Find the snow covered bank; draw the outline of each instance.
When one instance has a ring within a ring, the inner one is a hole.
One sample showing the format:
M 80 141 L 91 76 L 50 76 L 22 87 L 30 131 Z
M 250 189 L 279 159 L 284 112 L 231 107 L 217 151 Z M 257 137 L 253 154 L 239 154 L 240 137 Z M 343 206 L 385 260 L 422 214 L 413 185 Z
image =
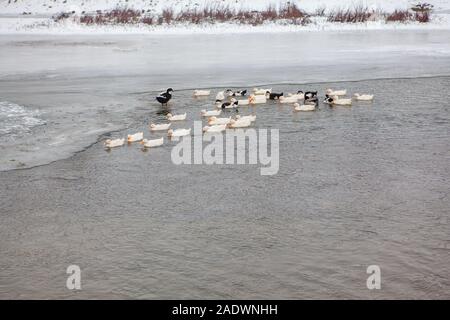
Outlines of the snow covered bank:
M 386 0 L 301 0 L 289 2 L 311 15 L 307 24 L 286 21 L 270 21 L 253 25 L 227 22 L 219 23 L 204 22 L 196 23 L 183 22 L 170 24 L 162 23 L 153 24 L 139 23 L 131 25 L 115 24 L 100 24 L 86 25 L 79 22 L 79 18 L 71 18 L 55 22 L 52 17 L 63 12 L 76 12 L 75 17 L 117 8 L 128 8 L 139 11 L 148 15 L 161 15 L 164 10 L 169 8 L 179 12 L 188 10 L 201 9 L 215 5 L 237 10 L 264 10 L 270 7 L 279 8 L 286 5 L 286 1 L 274 0 L 234 0 L 212 1 L 174 0 L 165 1 L 157 0 L 52 0 L 26 0 L 18 1 L 0 0 L 0 33 L 5 34 L 23 33 L 42 34 L 102 34 L 106 33 L 117 34 L 129 33 L 140 34 L 185 34 L 206 33 L 210 34 L 233 33 L 244 33 L 314 31 L 387 30 L 450 29 L 450 1 L 440 0 L 433 0 L 429 2 L 434 5 L 432 20 L 428 23 L 418 23 L 411 20 L 407 23 L 395 22 L 387 22 L 381 18 L 359 23 L 335 23 L 328 21 L 325 14 L 341 10 L 351 9 L 357 6 L 367 8 L 373 12 L 392 12 L 396 10 L 406 10 L 418 2 L 407 0 L 392 1 Z M 322 11 L 322 15 L 317 14 Z
M 185 34 L 215 34 L 248 33 L 267 33 L 332 31 L 352 31 L 375 30 L 450 30 L 450 15 L 443 15 L 439 16 L 435 16 L 431 22 L 425 24 L 416 22 L 404 23 L 387 23 L 383 21 L 371 21 L 364 23 L 331 23 L 322 18 L 318 18 L 312 19 L 311 23 L 303 26 L 299 25 L 276 23 L 269 23 L 256 26 L 225 23 L 215 24 L 195 24 L 159 25 L 151 26 L 143 24 L 133 25 L 82 25 L 73 21 L 55 22 L 45 18 L 0 18 L 0 34 L 115 34 L 153 34 L 157 35 L 162 34 L 172 34 L 176 35 Z
M 21 14 L 25 12 L 35 15 L 53 15 L 61 12 L 76 11 L 80 13 L 84 11 L 109 10 L 119 7 L 126 7 L 138 10 L 149 10 L 155 13 L 161 13 L 164 8 L 171 7 L 180 9 L 193 8 L 201 8 L 216 3 L 228 6 L 233 9 L 244 9 L 261 10 L 271 5 L 278 5 L 288 2 L 284 0 L 214 0 L 210 1 L 204 0 L 17 0 L 0 0 L 0 14 Z M 359 5 L 375 10 L 381 10 L 390 12 L 396 9 L 404 9 L 410 7 L 419 1 L 409 0 L 397 0 L 393 1 L 389 0 L 291 0 L 290 2 L 296 4 L 302 9 L 308 12 L 313 12 L 320 8 L 328 10 L 335 10 L 339 8 L 344 8 L 353 7 Z M 433 4 L 436 12 L 447 11 L 448 14 L 450 10 L 450 2 L 446 0 L 429 0 L 425 2 Z

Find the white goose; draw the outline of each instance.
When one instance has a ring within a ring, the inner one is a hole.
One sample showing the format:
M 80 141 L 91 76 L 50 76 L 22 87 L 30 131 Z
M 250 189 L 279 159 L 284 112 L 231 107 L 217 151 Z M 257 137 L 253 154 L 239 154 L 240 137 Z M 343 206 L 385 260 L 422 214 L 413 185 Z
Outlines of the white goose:
M 144 139 L 139 143 L 142 144 L 144 148 L 148 148 L 157 147 L 163 145 L 164 141 L 164 138 L 162 137 L 158 139 L 157 139 L 150 140 Z
M 297 111 L 315 111 L 316 109 L 315 105 L 310 105 L 308 104 L 304 105 L 300 105 L 299 103 L 294 103 L 294 110 Z
M 333 95 L 331 104 L 345 106 L 351 106 L 352 104 L 352 99 L 341 99 L 337 96 L 334 96 Z
M 250 95 L 249 99 L 249 103 L 253 105 L 256 104 L 265 104 L 267 101 L 266 95 Z
M 304 100 L 304 93 L 298 93 L 296 94 L 288 93 L 287 97 L 292 98 L 290 97 L 295 98 L 297 98 L 297 100 Z
M 168 130 L 171 125 L 171 123 L 163 124 L 152 124 L 154 123 L 150 124 L 150 130 L 153 131 L 163 131 Z
M 294 96 L 288 97 L 281 96 L 279 99 L 279 102 L 283 104 L 294 103 L 296 103 L 298 101 L 297 97 Z
M 241 120 L 248 119 L 252 122 L 255 122 L 256 120 L 256 115 L 250 115 L 244 116 L 236 115 L 236 120 Z
M 190 135 L 191 131 L 191 128 L 187 129 L 178 129 L 174 130 L 170 129 L 168 131 L 168 136 L 171 137 L 180 137 Z
M 255 88 L 252 90 L 254 95 L 265 95 L 268 93 L 266 92 L 272 93 L 272 88 L 268 89 L 259 88 Z
M 339 90 L 327 89 L 326 92 L 327 95 L 332 96 L 343 96 L 347 94 L 347 90 Z
M 221 114 L 222 110 L 215 110 L 209 111 L 205 110 L 201 110 L 201 113 L 202 117 L 206 117 L 219 116 Z
M 125 139 L 123 138 L 119 139 L 113 139 L 115 140 L 107 139 L 104 143 L 105 147 L 107 148 L 111 148 L 120 147 L 124 145 Z
M 237 100 L 238 106 L 246 106 L 250 104 L 250 99 L 248 98 L 249 99 L 245 99 Z
M 246 118 L 248 119 L 236 120 L 231 120 L 231 122 L 227 125 L 231 128 L 243 128 L 251 126 L 252 123 L 250 119 Z
M 359 93 L 355 93 L 354 96 L 356 100 L 361 101 L 372 101 L 374 97 L 374 95 L 366 94 L 364 94 L 360 95 Z
M 140 133 L 136 133 L 131 135 L 127 135 L 127 141 L 128 143 L 137 142 L 143 140 L 143 132 L 138 132 Z
M 167 114 L 167 119 L 170 121 L 182 121 L 186 119 L 187 115 L 186 113 L 177 115 L 173 115 L 170 113 Z
M 194 94 L 193 92 L 194 97 L 209 96 L 211 92 L 210 90 L 194 90 Z
M 225 125 L 230 123 L 232 119 L 230 118 L 232 117 L 226 118 L 218 118 L 214 116 L 208 119 L 208 124 L 209 126 L 214 125 L 220 125 L 225 124 Z
M 203 132 L 208 133 L 216 133 L 221 132 L 226 130 L 227 124 L 223 124 L 219 125 L 206 126 L 203 128 Z
M 224 91 L 220 91 L 222 92 L 218 92 L 216 96 L 216 101 L 222 101 L 226 98 L 225 97 Z

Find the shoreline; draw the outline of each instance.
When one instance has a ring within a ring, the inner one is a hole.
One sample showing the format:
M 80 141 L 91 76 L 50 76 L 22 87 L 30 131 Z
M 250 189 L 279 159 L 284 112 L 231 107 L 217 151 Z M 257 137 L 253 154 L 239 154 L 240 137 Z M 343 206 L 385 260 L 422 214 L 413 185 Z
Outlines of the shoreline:
M 234 23 L 211 23 L 195 24 L 185 23 L 154 25 L 136 24 L 94 25 L 85 25 L 69 20 L 58 22 L 54 22 L 51 17 L 15 16 L 0 16 L 0 35 L 81 35 L 165 35 L 187 35 L 206 34 L 210 35 L 233 34 L 258 34 L 265 33 L 269 34 L 286 33 L 321 32 L 377 31 L 393 31 L 450 30 L 450 19 L 448 14 L 435 14 L 430 22 L 425 23 L 413 22 L 387 22 L 382 20 L 354 23 L 327 22 L 325 18 L 320 17 L 305 25 L 290 24 L 285 22 L 271 22 L 256 26 Z

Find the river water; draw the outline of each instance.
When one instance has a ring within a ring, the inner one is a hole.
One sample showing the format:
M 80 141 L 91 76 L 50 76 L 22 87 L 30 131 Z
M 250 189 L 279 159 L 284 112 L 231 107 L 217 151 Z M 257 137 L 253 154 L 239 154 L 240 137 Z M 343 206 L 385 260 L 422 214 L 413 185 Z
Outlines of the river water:
M 326 298 L 449 298 L 449 204 L 450 152 L 449 69 L 448 32 L 344 33 L 308 33 L 273 35 L 208 36 L 195 43 L 188 37 L 147 38 L 142 36 L 53 38 L 2 37 L 0 91 L 2 111 L 14 109 L 16 119 L 3 119 L 0 140 L 2 148 L 0 182 L 0 298 Z M 193 100 L 190 87 L 246 87 L 264 83 L 271 84 L 275 91 L 319 90 L 322 94 L 327 87 L 375 94 L 375 102 L 332 108 L 322 104 L 317 112 L 296 114 L 291 107 L 271 103 L 253 108 L 241 108 L 240 114 L 257 114 L 256 129 L 280 129 L 279 172 L 272 176 L 260 176 L 259 165 L 174 165 L 171 160 L 173 141 L 144 153 L 136 144 L 106 152 L 98 138 L 119 137 L 142 130 L 147 137 L 160 137 L 147 130 L 148 123 L 162 121 L 166 112 L 188 113 L 188 120 L 175 127 L 190 127 L 202 108 L 212 109 L 212 99 Z M 82 269 L 82 290 L 75 293 L 66 289 L 66 267 L 75 263 Z M 366 288 L 366 267 L 379 264 L 382 274 L 382 290 L 371 291 Z M 164 109 L 153 102 L 154 92 L 169 86 L 177 89 L 171 106 Z M 232 43 L 243 43 L 247 45 L 233 49 Z

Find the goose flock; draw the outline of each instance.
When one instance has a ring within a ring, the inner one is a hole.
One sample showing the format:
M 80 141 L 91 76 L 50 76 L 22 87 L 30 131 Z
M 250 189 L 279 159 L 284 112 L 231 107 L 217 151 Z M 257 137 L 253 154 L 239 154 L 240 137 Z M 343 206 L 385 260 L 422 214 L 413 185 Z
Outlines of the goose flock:
M 203 129 L 203 133 L 219 133 L 229 129 L 243 128 L 250 127 L 256 120 L 256 115 L 250 115 L 244 116 L 238 115 L 220 118 L 220 116 L 225 109 L 237 109 L 243 106 L 254 106 L 258 104 L 265 104 L 269 100 L 276 100 L 282 104 L 291 104 L 294 112 L 309 112 L 317 110 L 319 103 L 317 91 L 308 91 L 304 92 L 300 90 L 295 93 L 289 93 L 285 96 L 283 92 L 279 93 L 273 92 L 271 88 L 253 88 L 251 94 L 247 96 L 247 90 L 233 91 L 230 89 L 218 92 L 215 98 L 215 110 L 200 110 L 200 116 L 207 119 L 207 124 Z M 359 101 L 373 101 L 374 95 L 370 94 L 363 94 L 355 93 L 352 98 L 346 98 L 347 90 L 339 90 L 327 89 L 325 92 L 325 99 L 323 102 L 331 107 L 338 106 L 351 106 L 353 99 Z M 152 148 L 164 145 L 164 137 L 152 140 L 144 139 L 144 132 L 138 132 L 127 136 L 127 138 L 107 139 L 104 143 L 105 148 L 109 149 L 123 146 L 126 142 L 130 144 L 138 141 L 145 148 Z M 191 134 L 191 128 L 183 129 L 170 129 L 172 122 L 187 120 L 187 113 L 181 114 L 176 114 L 168 113 L 166 116 L 168 123 L 150 124 L 149 130 L 153 132 L 160 131 L 166 131 L 169 138 L 187 136 Z M 173 90 L 174 89 L 170 88 L 158 95 L 155 99 L 162 105 L 167 105 L 172 98 Z M 211 90 L 194 90 L 193 94 L 193 98 L 208 97 L 211 95 Z

